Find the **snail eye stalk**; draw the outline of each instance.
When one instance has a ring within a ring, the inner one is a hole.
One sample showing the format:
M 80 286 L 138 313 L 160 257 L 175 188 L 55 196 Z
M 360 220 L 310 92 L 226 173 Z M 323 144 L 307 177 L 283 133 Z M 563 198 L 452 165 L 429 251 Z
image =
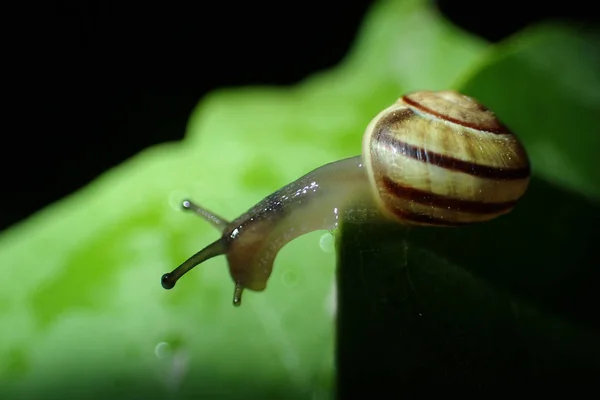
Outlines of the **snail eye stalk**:
M 164 289 L 172 289 L 180 278 L 196 266 L 212 258 L 226 253 L 226 245 L 222 238 L 207 246 L 195 254 L 171 272 L 164 274 L 161 278 L 161 284 Z M 182 203 L 182 209 L 193 212 L 216 228 L 222 233 L 229 223 L 229 221 L 189 200 L 185 199 Z
M 192 256 L 171 272 L 164 274 L 161 279 L 161 284 L 164 289 L 172 289 L 180 278 L 196 266 L 211 258 L 224 254 L 226 251 L 226 247 L 223 240 L 219 239 L 198 252 Z

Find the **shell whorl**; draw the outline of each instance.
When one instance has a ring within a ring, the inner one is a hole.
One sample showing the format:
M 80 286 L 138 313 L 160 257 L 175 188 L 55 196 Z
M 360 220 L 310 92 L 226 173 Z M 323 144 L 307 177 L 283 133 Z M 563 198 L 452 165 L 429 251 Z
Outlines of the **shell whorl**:
M 453 91 L 430 92 L 424 91 L 407 94 L 378 114 L 367 127 L 363 140 L 363 155 L 371 184 L 375 189 L 376 199 L 386 214 L 400 222 L 419 225 L 454 226 L 486 221 L 511 211 L 528 186 L 530 170 L 527 154 L 518 139 L 496 118 L 495 114 L 473 99 Z

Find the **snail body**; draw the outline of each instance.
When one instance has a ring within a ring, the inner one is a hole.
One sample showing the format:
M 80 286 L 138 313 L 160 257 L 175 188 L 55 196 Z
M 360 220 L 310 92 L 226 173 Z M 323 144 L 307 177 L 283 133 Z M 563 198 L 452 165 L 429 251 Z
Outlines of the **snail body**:
M 235 286 L 233 303 L 240 306 L 243 289 L 261 291 L 265 289 L 278 251 L 287 243 L 297 237 L 315 230 L 337 228 L 339 221 L 350 216 L 365 221 L 389 220 L 408 225 L 450 227 L 461 226 L 488 221 L 510 212 L 527 189 L 530 176 L 529 159 L 520 141 L 496 118 L 495 114 L 472 98 L 453 91 L 421 91 L 405 95 L 375 116 L 365 129 L 362 144 L 362 155 L 341 160 L 321 166 L 271 194 L 236 219 L 230 222 L 188 200 L 183 202 L 184 208 L 193 211 L 219 229 L 223 236 L 197 253 L 171 272 L 163 275 L 162 286 L 171 289 L 180 277 L 195 266 L 217 255 L 225 254 Z

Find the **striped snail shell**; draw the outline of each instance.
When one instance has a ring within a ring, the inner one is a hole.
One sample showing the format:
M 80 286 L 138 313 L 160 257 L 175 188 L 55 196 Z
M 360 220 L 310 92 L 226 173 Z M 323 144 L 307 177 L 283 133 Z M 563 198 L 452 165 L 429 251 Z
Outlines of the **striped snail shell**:
M 316 230 L 337 228 L 339 220 L 347 218 L 363 222 L 389 220 L 411 225 L 438 226 L 458 226 L 487 221 L 511 211 L 528 186 L 530 173 L 528 157 L 521 143 L 496 117 L 494 113 L 472 98 L 453 91 L 421 91 L 405 95 L 375 116 L 367 126 L 363 138 L 362 155 L 344 159 L 321 166 L 271 194 L 233 221 L 229 221 L 189 200 L 183 202 L 184 209 L 192 211 L 210 223 L 221 232 L 221 237 L 198 252 L 172 271 L 162 276 L 161 282 L 164 289 L 171 289 L 184 274 L 204 261 L 219 255 L 226 255 L 230 273 L 235 284 L 233 304 L 240 305 L 243 289 L 261 291 L 265 289 L 278 251 L 287 243 L 297 237 Z
M 511 211 L 528 186 L 530 171 L 528 158 L 520 141 L 496 117 L 493 113 L 473 99 L 453 91 L 431 92 L 424 91 L 406 95 L 377 115 L 368 126 L 363 141 L 363 153 L 371 184 L 375 188 L 376 198 L 383 211 L 393 218 L 412 224 L 454 226 L 486 221 Z

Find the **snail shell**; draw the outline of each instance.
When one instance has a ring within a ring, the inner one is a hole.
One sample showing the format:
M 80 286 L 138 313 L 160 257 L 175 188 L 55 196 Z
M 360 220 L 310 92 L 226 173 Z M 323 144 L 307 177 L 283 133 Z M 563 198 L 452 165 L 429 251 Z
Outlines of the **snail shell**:
M 367 127 L 363 141 L 363 154 L 370 181 L 381 209 L 390 217 L 406 223 L 420 225 L 453 226 L 486 221 L 510 212 L 527 188 L 530 176 L 530 168 L 528 158 L 519 140 L 498 120 L 494 114 L 472 98 L 453 91 L 432 92 L 424 91 L 406 95 L 377 115 Z

